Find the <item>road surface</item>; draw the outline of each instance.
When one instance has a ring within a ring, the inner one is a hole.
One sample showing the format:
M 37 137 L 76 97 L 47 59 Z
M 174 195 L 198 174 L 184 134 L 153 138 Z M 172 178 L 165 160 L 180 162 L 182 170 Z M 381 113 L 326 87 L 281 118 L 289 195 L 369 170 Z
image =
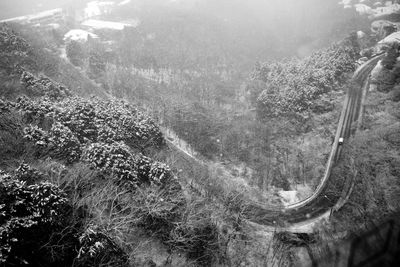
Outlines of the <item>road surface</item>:
M 336 178 L 331 175 L 332 168 L 341 155 L 342 147 L 339 143 L 339 138 L 343 138 L 345 143 L 356 130 L 361 119 L 363 110 L 362 103 L 369 86 L 369 77 L 372 70 L 384 55 L 380 54 L 375 56 L 358 68 L 354 74 L 345 98 L 339 121 L 337 127 L 336 133 L 324 175 L 319 185 L 311 196 L 299 202 L 283 207 L 267 207 L 262 203 L 251 203 L 246 212 L 246 217 L 251 221 L 255 223 L 272 226 L 283 229 L 296 229 L 296 225 L 300 225 L 304 226 L 308 222 L 312 223 L 328 215 L 331 209 L 339 205 L 343 205 L 345 200 L 351 192 L 350 188 L 344 188 L 345 192 L 341 195 L 331 195 L 329 188 L 329 182 Z M 203 164 L 191 151 L 185 148 L 181 148 L 176 142 L 177 136 L 171 136 L 172 141 L 167 139 L 169 145 L 179 149 L 187 156 Z M 164 130 L 167 137 L 171 134 Z M 351 185 L 351 180 L 346 182 Z
M 351 192 L 350 190 L 343 195 L 331 195 L 328 184 L 336 177 L 331 175 L 332 168 L 341 155 L 342 147 L 339 143 L 339 138 L 343 138 L 345 143 L 353 133 L 354 134 L 357 127 L 357 123 L 361 118 L 362 114 L 362 100 L 368 89 L 370 73 L 377 63 L 384 55 L 379 54 L 360 66 L 353 75 L 351 85 L 346 95 L 343 107 L 337 128 L 335 138 L 327 164 L 325 172 L 320 184 L 311 196 L 304 200 L 285 207 L 281 211 L 266 209 L 259 205 L 254 205 L 252 209 L 249 211 L 248 216 L 253 222 L 270 225 L 282 222 L 287 225 L 314 220 L 320 216 L 324 216 Z M 351 184 L 351 181 L 346 182 Z

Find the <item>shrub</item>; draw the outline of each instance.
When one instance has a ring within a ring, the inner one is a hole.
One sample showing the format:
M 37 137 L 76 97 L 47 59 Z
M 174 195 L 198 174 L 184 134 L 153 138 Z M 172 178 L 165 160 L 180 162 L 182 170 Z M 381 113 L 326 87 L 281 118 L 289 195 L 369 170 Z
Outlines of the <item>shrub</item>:
M 12 106 L 11 102 L 7 101 L 2 101 L 4 100 L 0 99 L 0 111 L 3 112 L 10 112 L 12 107 Z
M 141 155 L 137 161 L 138 177 L 142 183 L 150 183 L 158 185 L 166 184 L 164 183 L 173 177 L 169 166 L 163 163 L 155 161 L 145 156 Z
M 37 150 L 37 156 L 43 155 L 47 156 L 51 156 L 53 158 L 65 160 L 68 163 L 72 163 L 76 161 L 80 158 L 81 152 L 81 145 L 79 141 L 69 128 L 57 122 L 52 125 L 52 126 L 49 132 L 43 130 L 37 126 L 33 126 L 31 125 L 25 128 L 24 129 L 24 138 L 33 143 Z
M 52 102 L 45 98 L 42 98 L 37 101 L 33 101 L 26 97 L 22 96 L 17 98 L 17 100 L 14 105 L 16 109 L 21 112 L 25 123 L 30 123 L 40 125 L 44 123 L 46 119 L 52 117 L 54 110 L 54 106 Z
M 61 123 L 66 126 L 76 135 L 80 142 L 84 143 L 90 141 L 94 141 L 97 135 L 96 114 L 94 104 L 90 101 L 75 97 L 66 100 L 59 104 L 60 108 L 56 110 L 55 115 L 55 119 Z
M 115 266 L 117 267 L 128 266 L 128 256 L 120 247 L 115 244 L 115 242 L 96 226 L 90 225 L 81 235 L 79 238 L 80 247 L 77 258 L 76 266 L 82 267 L 85 266 Z
M 30 165 L 22 163 L 15 171 L 15 179 L 22 181 L 28 184 L 33 184 L 41 181 L 44 177 L 45 176 L 36 169 L 31 167 Z
M 167 242 L 170 246 L 186 252 L 189 258 L 196 260 L 204 266 L 210 266 L 213 258 L 219 250 L 219 236 L 217 227 L 211 220 L 211 210 L 207 210 L 205 203 L 204 203 L 194 201 L 186 206 L 185 211 L 180 221 L 176 223 L 170 234 Z
M 117 183 L 124 183 L 128 182 L 131 186 L 136 187 L 143 183 L 150 184 L 163 185 L 168 182 L 173 178 L 170 168 L 166 164 L 155 161 L 145 156 L 132 154 L 129 148 L 123 142 L 115 142 L 113 143 L 95 143 L 91 144 L 85 149 L 82 157 L 83 161 L 88 163 L 93 167 L 108 174 L 115 175 Z
M 68 59 L 70 60 L 73 65 L 78 66 L 83 66 L 87 57 L 86 52 L 84 48 L 79 42 L 75 41 L 69 41 L 66 47 L 66 51 Z
M 135 107 L 123 101 L 112 100 L 110 101 L 96 101 L 97 124 L 107 126 L 115 132 L 115 141 L 123 141 L 132 147 L 142 150 L 147 147 L 159 147 L 164 144 L 164 140 L 161 131 L 152 119 L 147 115 L 141 112 Z
M 79 159 L 81 152 L 80 144 L 102 143 L 112 147 L 114 143 L 124 142 L 141 151 L 148 147 L 159 147 L 165 143 L 161 132 L 157 125 L 147 116 L 140 112 L 134 107 L 122 101 L 117 101 L 85 100 L 77 97 L 71 98 L 67 98 L 62 101 L 56 103 L 52 102 L 47 98 L 41 98 L 33 101 L 25 97 L 20 97 L 14 107 L 21 112 L 25 122 L 35 124 L 25 128 L 25 138 L 30 141 L 34 142 L 35 146 L 40 149 L 46 149 L 50 156 L 59 159 L 66 160 L 68 164 L 74 162 Z M 157 183 L 156 179 L 164 179 L 164 173 L 168 172 L 167 167 L 159 163 L 147 170 L 152 173 L 150 180 Z M 113 172 L 131 179 L 136 175 L 129 174 L 129 171 L 123 174 L 123 169 L 134 169 L 121 166 L 117 168 L 113 167 Z M 49 131 L 45 131 L 46 127 Z
M 52 126 L 51 130 L 49 131 L 48 138 L 48 143 L 47 145 L 51 151 L 51 155 L 55 158 L 62 159 L 66 159 L 67 163 L 71 163 L 76 161 L 80 159 L 81 153 L 81 144 L 78 139 L 71 130 L 67 127 L 56 121 Z
M 150 170 L 148 174 L 149 179 L 151 183 L 154 183 L 158 185 L 161 185 L 165 183 L 165 181 L 169 180 L 172 176 L 171 170 L 170 170 L 169 166 L 164 163 L 158 162 L 153 162 L 151 165 Z
M 400 86 L 398 85 L 396 86 L 395 86 L 391 92 L 391 97 L 392 101 L 397 102 L 399 102 L 400 100 Z
M 150 183 L 149 177 L 150 169 L 151 171 L 152 162 L 151 158 L 144 156 L 140 156 L 137 162 L 138 168 L 138 177 L 141 183 Z
M 136 165 L 136 161 L 134 157 L 131 153 L 126 145 L 122 143 L 114 143 L 110 144 L 102 143 L 93 143 L 88 146 L 84 151 L 82 157 L 82 161 L 89 163 L 93 167 L 102 171 L 108 174 L 115 175 L 117 183 L 127 183 L 134 187 L 136 187 L 138 183 Z
M 49 254 L 52 248 L 47 246 L 53 234 L 60 232 L 64 228 L 66 221 L 66 216 L 71 208 L 69 203 L 63 192 L 57 187 L 49 183 L 44 183 L 28 185 L 3 172 L 0 177 L 0 263 L 10 266 L 14 265 L 17 266 L 29 264 L 32 265 L 41 265 L 45 262 L 51 262 L 52 260 Z
M 182 218 L 182 216 L 186 203 L 180 187 L 176 187 L 177 181 L 172 181 L 163 188 L 158 186 L 152 185 L 142 188 L 138 188 L 137 192 L 132 200 L 133 201 L 132 205 L 134 208 L 134 213 L 137 220 L 136 224 L 139 226 L 144 228 L 149 234 L 153 235 L 155 234 L 165 242 L 168 242 L 170 233 L 174 228 L 176 223 L 178 223 Z
M 80 143 L 101 142 L 109 143 L 123 141 L 133 148 L 136 148 L 141 151 L 148 147 L 152 147 L 159 148 L 165 143 L 161 132 L 159 128 L 150 117 L 140 112 L 134 107 L 122 101 L 103 101 L 98 99 L 90 100 L 86 100 L 78 97 L 68 98 L 56 103 L 52 102 L 50 98 L 40 98 L 35 100 L 31 100 L 26 97 L 19 97 L 14 106 L 22 115 L 26 123 L 36 124 L 42 128 L 50 128 L 53 123 L 57 122 L 69 128 L 72 133 L 77 137 Z
M 37 126 L 28 125 L 30 126 L 24 128 L 23 133 L 24 131 L 24 138 L 29 141 L 33 143 L 34 146 L 40 150 L 43 150 L 47 148 L 49 140 L 48 133 L 43 130 Z M 42 155 L 43 153 L 45 151 L 42 151 Z
M 105 101 L 97 99 L 91 100 L 86 100 L 79 98 L 70 98 L 59 103 L 57 111 L 55 116 L 57 120 L 71 129 L 77 136 L 80 142 L 100 142 L 123 141 L 132 147 L 142 150 L 148 147 L 160 147 L 163 143 L 162 133 L 158 127 L 150 117 L 138 111 L 134 106 L 130 105 L 123 101 L 109 100 L 111 101 Z
M 19 115 L 12 111 L 12 108 L 7 104 L 9 111 L 5 110 L 0 110 L 0 163 L 4 164 L 7 160 L 14 160 L 18 158 L 25 153 L 25 142 L 23 136 L 23 132 L 21 118 Z
M 19 36 L 12 30 L 8 26 L 1 25 L 0 28 L 0 74 L 4 71 L 7 75 L 14 74 L 17 68 L 17 66 L 27 60 L 27 54 L 30 47 L 26 40 Z
M 400 124 L 397 122 L 387 126 L 383 126 L 367 131 L 362 132 L 351 141 L 344 154 L 344 158 L 339 161 L 337 165 L 333 170 L 333 175 L 344 181 L 350 181 L 354 183 L 354 187 L 349 198 L 341 209 L 333 214 L 332 219 L 332 225 L 340 232 L 347 231 L 348 233 L 359 232 L 360 229 L 374 224 L 379 220 L 384 218 L 390 214 L 398 211 L 400 207 L 400 184 L 399 180 L 400 168 L 400 157 L 398 152 L 400 147 Z
M 63 86 L 49 78 L 45 76 L 40 76 L 39 78 L 35 77 L 32 73 L 25 71 L 21 74 L 20 81 L 24 86 L 29 94 L 33 96 L 45 96 L 53 100 L 59 100 L 72 95 L 70 90 L 64 86 Z
M 120 138 L 118 138 L 116 133 L 113 129 L 108 126 L 101 125 L 98 130 L 97 142 L 108 143 L 112 143 L 118 140 Z

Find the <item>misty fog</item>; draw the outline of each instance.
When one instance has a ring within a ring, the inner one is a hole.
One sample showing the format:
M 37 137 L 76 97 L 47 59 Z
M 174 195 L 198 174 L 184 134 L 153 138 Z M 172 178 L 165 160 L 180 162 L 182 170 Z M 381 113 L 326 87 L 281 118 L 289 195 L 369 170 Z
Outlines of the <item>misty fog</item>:
M 151 23 L 155 20 L 162 23 L 181 18 L 184 25 L 186 17 L 189 21 L 196 18 L 195 24 L 203 24 L 206 29 L 213 20 L 221 26 L 221 30 L 225 36 L 221 41 L 233 42 L 233 46 L 240 46 L 240 53 L 249 53 L 253 62 L 257 60 L 264 61 L 271 58 L 278 58 L 290 56 L 306 56 L 316 49 L 342 38 L 351 31 L 358 30 L 368 27 L 367 23 L 353 10 L 345 10 L 334 0 L 321 1 L 317 0 L 305 0 L 301 1 L 291 0 L 284 1 L 272 0 L 175 0 L 133 0 L 128 6 L 124 6 L 123 12 L 116 15 L 115 20 L 120 15 L 141 20 L 144 24 Z M 0 0 L 0 19 L 4 19 L 31 14 L 54 8 L 71 6 L 82 6 L 91 1 L 69 0 L 52 0 L 42 1 L 18 0 L 12 1 Z M 211 33 L 211 37 L 207 35 L 203 38 L 215 38 L 214 34 L 219 33 Z M 193 28 L 194 33 L 198 34 L 197 29 Z M 251 52 L 243 50 L 258 50 Z
M 326 266 L 362 266 L 366 263 L 380 262 L 378 266 L 399 266 L 400 200 L 400 0 L 140 0 L 0 0 L 0 266 L 78 267 L 83 266 L 147 267 Z

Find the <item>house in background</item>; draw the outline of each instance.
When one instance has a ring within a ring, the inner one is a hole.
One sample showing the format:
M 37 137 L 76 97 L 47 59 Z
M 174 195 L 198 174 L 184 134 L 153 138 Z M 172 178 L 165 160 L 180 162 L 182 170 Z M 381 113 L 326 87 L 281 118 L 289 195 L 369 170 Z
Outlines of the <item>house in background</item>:
M 91 32 L 86 31 L 81 29 L 72 29 L 65 34 L 63 39 L 65 43 L 67 43 L 71 41 L 76 41 L 81 43 L 85 43 L 90 39 L 99 39 L 99 36 Z
M 131 23 L 117 22 L 101 20 L 90 19 L 82 22 L 81 24 L 83 28 L 94 31 L 98 30 L 99 31 L 104 30 L 117 31 L 121 31 L 125 29 L 127 27 L 133 27 L 133 28 L 137 27 L 138 23 L 135 24 Z
M 64 13 L 63 9 L 59 8 L 55 9 L 54 9 L 41 12 L 35 14 L 17 17 L 4 20 L 0 21 L 0 23 L 6 23 L 13 22 L 21 24 L 30 25 L 34 25 L 43 26 L 48 24 L 60 22 L 64 21 L 65 17 L 65 13 Z

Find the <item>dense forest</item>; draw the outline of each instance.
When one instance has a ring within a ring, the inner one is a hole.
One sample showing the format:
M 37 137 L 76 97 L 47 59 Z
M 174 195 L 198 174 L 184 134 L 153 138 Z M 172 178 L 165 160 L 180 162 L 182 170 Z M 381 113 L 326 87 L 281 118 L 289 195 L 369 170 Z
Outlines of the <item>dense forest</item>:
M 217 237 L 207 212 L 192 208 L 196 203 L 185 200 L 182 189 L 169 166 L 151 158 L 166 145 L 158 127 L 151 118 L 135 106 L 121 100 L 105 100 L 100 97 L 88 99 L 83 98 L 49 77 L 45 67 L 49 64 L 57 68 L 72 68 L 61 61 L 33 46 L 9 27 L 1 26 L 2 63 L 1 70 L 3 81 L 9 87 L 2 87 L 2 96 L 8 98 L 1 101 L 1 204 L 1 258 L 1 264 L 14 265 L 25 264 L 47 266 L 59 265 L 66 266 L 94 266 L 106 264 L 114 266 L 127 266 L 129 256 L 125 253 L 131 245 L 128 234 L 136 229 L 156 235 L 172 248 L 180 249 L 190 254 L 192 258 L 207 262 L 210 258 Z M 85 82 L 86 78 L 77 71 L 74 82 Z M 198 212 L 203 214 L 200 220 Z
M 262 266 L 287 260 L 294 262 L 294 247 L 283 253 L 280 249 L 297 238 L 322 247 L 332 241 L 346 240 L 399 210 L 399 149 L 400 51 L 398 41 L 378 42 L 396 31 L 394 24 L 385 24 L 375 32 L 370 27 L 375 1 L 368 1 L 363 8 L 344 3 L 345 9 L 332 0 L 324 7 L 316 0 L 307 0 L 305 4 L 290 1 L 269 6 L 256 0 L 244 6 L 238 1 L 189 1 L 121 1 L 98 19 L 128 22 L 139 21 L 138 26 L 118 30 L 90 29 L 86 39 L 67 39 L 67 33 L 81 26 L 70 13 L 53 28 L 9 22 L 0 24 L 0 266 Z M 269 231 L 253 222 L 256 217 L 264 217 L 284 229 L 288 224 L 275 216 L 287 205 L 284 193 L 295 194 L 290 203 L 303 200 L 312 195 L 323 177 L 346 94 L 359 85 L 352 78 L 356 70 L 373 57 L 382 54 L 382 59 L 368 76 L 368 86 L 363 121 L 350 131 L 357 133 L 342 144 L 342 154 L 335 164 L 325 197 L 340 197 L 351 180 L 350 194 L 343 205 L 332 210 L 329 223 L 315 226 L 311 239 Z M 42 10 L 32 3 L 20 11 L 3 3 L 8 15 L 24 15 Z M 72 9 L 78 9 L 86 3 L 75 2 Z M 54 8 L 44 1 L 42 6 Z

